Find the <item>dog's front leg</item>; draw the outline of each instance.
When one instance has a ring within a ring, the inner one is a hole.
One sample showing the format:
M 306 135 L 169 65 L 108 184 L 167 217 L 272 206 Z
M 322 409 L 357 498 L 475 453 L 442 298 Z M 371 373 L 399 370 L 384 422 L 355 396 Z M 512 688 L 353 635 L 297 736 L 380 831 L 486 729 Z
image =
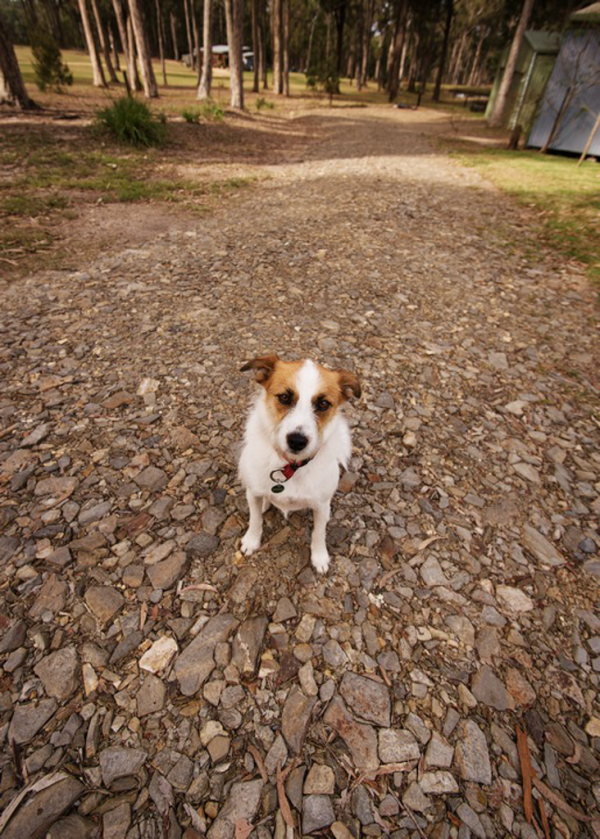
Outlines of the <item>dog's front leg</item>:
M 255 552 L 260 547 L 261 541 L 263 522 L 263 497 L 252 494 L 248 489 L 246 494 L 250 515 L 248 529 L 242 540 L 241 547 L 242 553 L 248 556 Z
M 314 521 L 311 545 L 311 562 L 316 571 L 323 574 L 327 572 L 330 560 L 326 545 L 326 527 L 330 517 L 330 502 L 313 507 Z

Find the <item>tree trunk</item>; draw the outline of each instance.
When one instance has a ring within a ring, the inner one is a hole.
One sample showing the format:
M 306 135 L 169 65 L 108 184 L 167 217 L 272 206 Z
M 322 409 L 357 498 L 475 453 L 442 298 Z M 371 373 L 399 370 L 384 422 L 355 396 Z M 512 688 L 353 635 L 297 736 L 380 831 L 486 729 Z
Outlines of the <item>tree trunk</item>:
M 337 51 L 337 75 L 341 77 L 343 46 L 343 37 L 346 14 L 346 8 L 347 2 L 344 0 L 336 8 L 334 12 L 336 21 L 337 39 L 336 49 Z
M 27 93 L 16 56 L 13 45 L 10 41 L 1 16 L 0 17 L 0 102 L 6 99 L 12 103 L 16 103 L 20 108 L 25 110 L 32 109 L 37 107 Z
M 161 64 L 164 86 L 168 86 L 167 73 L 166 75 L 165 52 L 165 42 L 161 7 L 160 4 L 160 0 L 155 0 L 157 21 L 157 29 L 159 49 L 159 53 Z
M 498 127 L 502 125 L 505 110 L 508 100 L 508 96 L 514 75 L 520 50 L 533 6 L 534 0 L 525 0 L 521 16 L 513 40 L 500 87 L 489 122 L 489 127 Z
M 406 31 L 406 21 L 408 10 L 408 0 L 400 0 L 397 10 L 394 38 L 392 48 L 392 59 L 390 63 L 388 79 L 388 98 L 389 102 L 393 102 L 396 98 L 398 93 L 399 85 L 400 63 Z
M 251 18 L 252 38 L 253 60 L 253 92 L 258 93 L 259 91 L 260 76 L 259 71 L 259 34 L 258 17 L 259 15 L 258 0 L 251 0 Z
M 314 32 L 318 16 L 318 10 L 314 16 L 310 27 L 308 45 L 307 56 L 306 61 L 305 72 L 309 72 L 311 64 L 312 50 Z
M 121 70 L 120 63 L 119 54 L 114 29 L 114 24 L 111 23 L 108 28 L 108 33 L 110 45 L 113 57 L 114 67 L 117 72 Z
M 289 0 L 282 0 L 282 75 L 283 95 L 289 97 L 290 93 L 289 86 L 289 19 L 290 15 Z
M 281 34 L 282 36 L 282 0 L 272 0 L 271 12 L 272 18 L 273 50 L 273 93 L 280 95 L 283 93 L 282 51 Z
M 105 62 L 111 82 L 118 83 L 119 81 L 116 75 L 110 56 L 110 51 L 108 41 L 105 34 L 103 24 L 99 12 L 96 0 L 91 0 L 91 3 L 99 39 L 100 46 L 103 53 Z
M 363 31 L 362 58 L 360 77 L 360 81 L 361 87 L 367 85 L 368 77 L 368 68 L 370 56 L 371 40 L 371 34 L 373 21 L 374 7 L 374 0 L 365 0 L 365 15 Z
M 407 18 L 406 31 L 401 54 L 398 80 L 399 86 L 400 86 L 406 74 L 406 66 L 408 54 L 409 43 L 411 35 L 411 31 L 413 23 L 412 19 L 409 15 Z
M 205 99 L 210 97 L 212 81 L 212 0 L 204 0 L 203 19 L 203 50 L 202 73 L 197 93 L 197 99 Z
M 132 19 L 129 13 L 127 21 L 127 35 L 129 59 L 128 67 L 129 79 L 133 90 L 138 91 L 142 91 L 142 85 L 139 76 L 136 59 L 136 50 Z
M 189 4 L 190 0 L 184 0 L 184 13 L 186 25 L 186 29 L 188 48 L 192 64 L 192 69 L 196 69 L 196 57 L 194 54 L 192 39 L 192 30 L 190 16 Z
M 106 81 L 94 39 L 93 32 L 87 9 L 86 0 L 78 0 L 78 3 L 84 30 L 85 38 L 92 66 L 93 74 L 93 85 L 99 87 L 106 87 Z
M 231 107 L 238 109 L 243 109 L 243 66 L 242 62 L 243 12 L 243 0 L 224 0 L 226 20 L 227 36 L 229 51 L 230 85 L 231 95 Z
M 126 66 L 129 67 L 129 52 L 127 34 L 127 29 L 121 3 L 121 0 L 112 0 L 112 4 L 114 10 L 122 48 L 124 54 Z M 131 77 L 129 80 L 132 85 L 134 81 Z
M 138 57 L 139 57 L 140 67 L 145 96 L 148 98 L 154 98 L 158 97 L 158 91 L 157 86 L 146 37 L 144 21 L 139 3 L 139 0 L 129 0 L 129 5 Z
M 468 39 L 468 32 L 466 29 L 462 34 L 460 39 L 454 66 L 452 73 L 450 75 L 451 83 L 455 85 L 460 83 L 462 68 L 462 60 L 464 52 Z
M 169 13 L 171 32 L 173 52 L 173 59 L 178 62 L 180 57 L 179 53 L 177 35 L 176 18 L 172 8 Z
M 439 103 L 442 81 L 446 63 L 449 39 L 453 13 L 453 0 L 446 0 L 446 18 L 443 42 L 440 57 L 438 70 L 432 100 Z
M 489 31 L 487 27 L 484 27 L 478 41 L 471 69 L 467 83 L 469 86 L 474 85 L 478 74 L 481 61 L 482 51 L 483 44 Z
M 258 32 L 259 36 L 260 64 L 260 76 L 262 80 L 262 84 L 263 90 L 268 90 L 268 84 L 267 49 L 267 31 L 266 10 L 263 4 L 263 0 L 260 0 L 259 9 L 260 14 L 259 21 L 259 28 Z
M 200 84 L 201 76 L 200 51 L 200 45 L 196 11 L 194 0 L 190 0 L 190 7 L 192 18 L 192 24 L 196 62 L 197 76 L 197 83 Z

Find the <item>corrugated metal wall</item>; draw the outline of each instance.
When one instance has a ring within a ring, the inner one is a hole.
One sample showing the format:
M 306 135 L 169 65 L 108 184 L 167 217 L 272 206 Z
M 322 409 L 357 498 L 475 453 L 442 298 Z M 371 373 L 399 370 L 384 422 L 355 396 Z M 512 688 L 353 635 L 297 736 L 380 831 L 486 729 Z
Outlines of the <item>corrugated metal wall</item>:
M 550 79 L 547 85 L 541 108 L 528 140 L 528 146 L 542 148 L 553 130 L 562 108 L 563 113 L 559 120 L 555 133 L 549 148 L 558 151 L 581 153 L 595 124 L 597 115 L 600 110 L 600 28 L 572 29 L 566 33 Z M 600 155 L 600 130 L 596 135 L 588 153 L 592 155 Z

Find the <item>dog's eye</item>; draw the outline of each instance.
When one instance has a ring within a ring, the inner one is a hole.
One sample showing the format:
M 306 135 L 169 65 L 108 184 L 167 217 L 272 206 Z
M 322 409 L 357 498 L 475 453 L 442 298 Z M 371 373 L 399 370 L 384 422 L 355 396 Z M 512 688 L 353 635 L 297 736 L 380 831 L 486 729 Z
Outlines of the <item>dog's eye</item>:
M 291 405 L 292 401 L 292 394 L 288 392 L 283 393 L 278 395 L 278 400 L 281 405 L 287 406 Z
M 319 398 L 316 403 L 315 408 L 317 412 L 324 412 L 328 410 L 331 406 L 331 404 L 328 400 L 324 398 Z

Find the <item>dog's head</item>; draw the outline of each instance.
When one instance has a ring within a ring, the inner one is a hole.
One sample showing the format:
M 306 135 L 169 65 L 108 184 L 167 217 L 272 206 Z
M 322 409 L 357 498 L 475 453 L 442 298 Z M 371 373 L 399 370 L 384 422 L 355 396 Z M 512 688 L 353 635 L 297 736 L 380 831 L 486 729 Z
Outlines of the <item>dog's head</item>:
M 361 388 L 358 379 L 352 372 L 341 370 L 330 370 L 310 360 L 284 362 L 275 355 L 253 359 L 242 366 L 241 371 L 254 370 L 256 381 L 263 385 L 265 405 L 271 428 L 272 442 L 281 455 L 292 462 L 313 458 L 323 443 L 327 439 L 332 427 L 331 423 L 341 405 L 351 397 L 361 397 Z

